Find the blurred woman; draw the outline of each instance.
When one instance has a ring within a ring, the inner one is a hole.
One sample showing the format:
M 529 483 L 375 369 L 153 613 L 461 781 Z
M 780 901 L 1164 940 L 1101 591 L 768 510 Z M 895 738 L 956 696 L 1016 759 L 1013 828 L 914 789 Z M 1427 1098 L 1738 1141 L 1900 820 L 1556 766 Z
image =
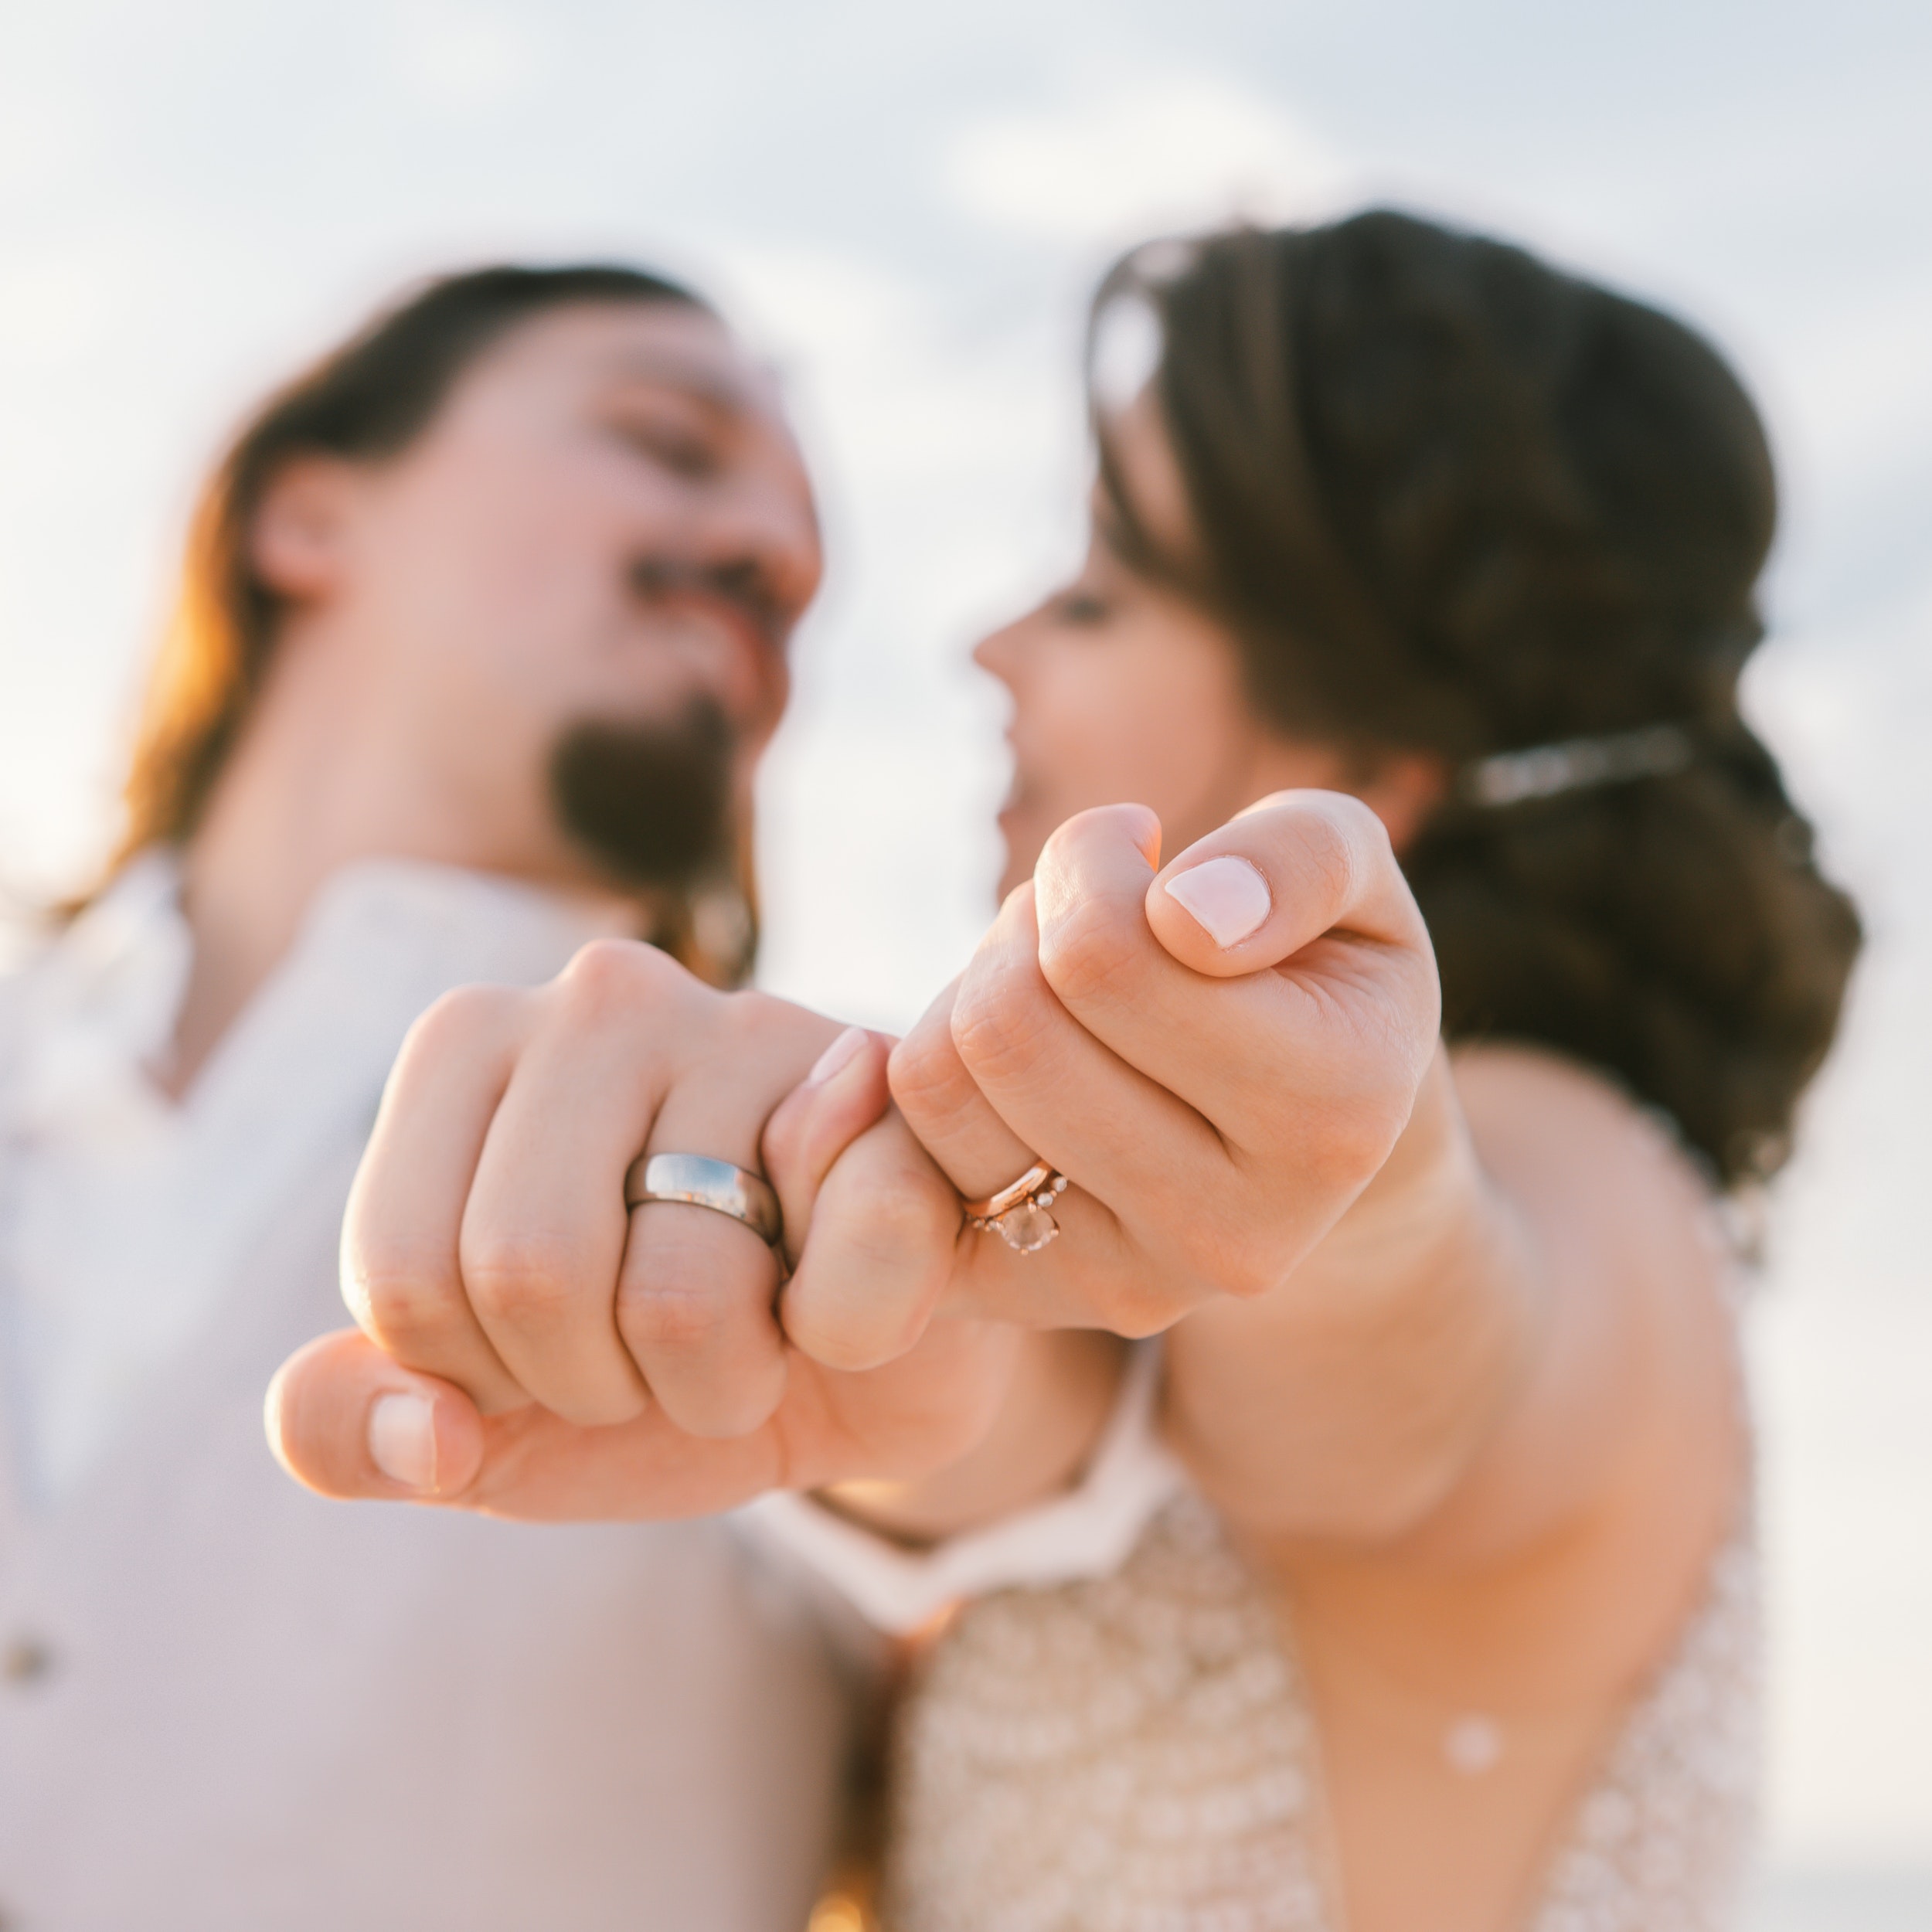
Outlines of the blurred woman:
M 1127 798 L 1153 807 L 1175 851 L 1284 786 L 1353 791 L 1383 818 L 1434 944 L 1450 1059 L 1379 1178 L 1275 1295 L 1190 1314 L 1169 1333 L 1164 1428 L 1189 1471 L 1117 1574 L 985 1597 L 960 1615 L 925 1663 L 903 1719 L 888 1906 L 893 1929 L 1280 1927 L 1383 1932 L 1688 1927 L 1727 1923 L 1754 1793 L 1757 1639 L 1747 1420 L 1737 1391 L 1733 1267 L 1719 1210 L 1785 1159 L 1795 1104 L 1830 1042 L 1859 933 L 1850 905 L 1813 868 L 1811 833 L 1737 707 L 1738 675 L 1762 632 L 1753 588 L 1774 531 L 1773 468 L 1750 401 L 1713 350 L 1675 321 L 1502 245 L 1386 212 L 1322 227 L 1153 244 L 1127 259 L 1100 288 L 1090 338 L 1100 463 L 1091 549 L 1076 581 L 978 650 L 1014 698 L 1006 889 L 1031 878 L 1049 835 L 1073 813 Z M 949 1053 L 928 1028 L 906 1044 L 897 1089 L 916 1133 L 943 1149 L 919 1066 Z M 1403 1149 L 1457 1114 L 1474 1160 L 1420 1166 Z M 1187 910 L 1239 925 L 1240 879 Z M 1440 1233 L 1481 1202 L 1488 1233 L 1444 1247 Z M 1497 1322 L 1506 1367 L 1468 1370 Z

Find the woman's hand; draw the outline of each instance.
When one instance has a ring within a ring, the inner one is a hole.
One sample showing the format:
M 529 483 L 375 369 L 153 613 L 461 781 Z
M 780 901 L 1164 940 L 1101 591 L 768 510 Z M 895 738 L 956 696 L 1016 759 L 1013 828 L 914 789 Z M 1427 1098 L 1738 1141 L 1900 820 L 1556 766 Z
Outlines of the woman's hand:
M 523 1516 L 668 1515 L 719 1509 L 771 1487 L 812 1486 L 849 1475 L 915 1475 L 954 1461 L 989 1425 L 1003 1393 L 1015 1338 L 974 1320 L 926 1321 L 951 1267 L 961 1215 L 956 1196 L 889 1107 L 884 1041 L 762 995 L 716 994 L 650 947 L 606 941 L 587 949 L 556 981 L 532 992 L 475 987 L 448 996 L 417 1023 L 400 1059 L 352 1196 L 342 1241 L 344 1292 L 360 1330 L 323 1338 L 285 1365 L 270 1396 L 270 1437 L 291 1474 L 329 1494 L 420 1497 Z M 702 1153 L 769 1172 L 784 1207 L 788 1254 L 804 1280 L 839 1277 L 862 1293 L 882 1270 L 918 1323 L 883 1373 L 855 1376 L 798 1356 L 774 1317 L 780 1260 L 753 1231 L 710 1209 L 655 1201 L 626 1212 L 623 1176 L 639 1151 Z M 818 1193 L 836 1160 L 839 1180 L 815 1221 Z
M 1498 1446 L 1548 1337 L 1553 1288 L 1535 1256 L 1541 1236 L 1481 1168 L 1438 1039 L 1439 993 L 1428 937 L 1378 819 L 1352 798 L 1304 791 L 1268 798 L 1159 869 L 1159 826 L 1141 808 L 1109 808 L 1071 819 L 1049 841 L 1031 884 L 1012 893 L 968 970 L 893 1054 L 892 1087 L 908 1121 L 964 1196 L 986 1195 L 1044 1160 L 1072 1181 L 1051 1208 L 1064 1232 L 1042 1251 L 1018 1254 L 992 1232 L 968 1235 L 938 1310 L 1022 1324 L 1091 1325 L 1131 1335 L 1167 1329 L 1166 1429 L 1205 1491 L 1236 1525 L 1267 1536 L 1383 1541 L 1410 1532 L 1494 1464 L 1505 1501 L 1461 1510 L 1455 1546 L 1502 1547 L 1552 1517 L 1591 1478 L 1570 1472 L 1532 1508 L 1514 1471 L 1549 1452 Z M 801 1277 L 786 1292 L 784 1321 L 803 1351 L 849 1366 L 886 1359 L 920 1329 L 912 1296 L 842 1297 L 835 1278 Z M 891 1509 L 916 1516 L 923 1492 L 915 1486 L 889 1498 Z
M 1145 808 L 1124 806 L 1083 813 L 1053 835 L 1030 884 L 1012 893 L 968 969 L 893 1053 L 892 1089 L 911 1128 L 965 1196 L 989 1194 L 1041 1159 L 1073 1184 L 1052 1206 L 1063 1234 L 1045 1250 L 1021 1255 L 991 1232 L 968 1236 L 942 1303 L 947 1310 L 1028 1325 L 1103 1327 L 1130 1336 L 1162 1330 L 1206 1301 L 1263 1298 L 1286 1280 L 1381 1168 L 1406 1126 L 1436 1046 L 1440 1004 L 1429 940 L 1379 821 L 1358 801 L 1331 792 L 1298 792 L 1267 798 L 1160 869 L 1158 825 Z M 921 1331 L 914 1290 L 853 1296 L 836 1277 L 801 1274 L 784 1296 L 786 1331 L 809 1355 L 851 1367 L 886 1360 Z
M 1042 1159 L 1072 1180 L 1051 1206 L 1064 1232 L 1043 1250 L 1018 1254 L 992 1232 L 967 1234 L 940 1311 L 1141 1334 L 1167 1328 L 1166 1429 L 1206 1492 L 1236 1524 L 1277 1534 L 1382 1539 L 1416 1523 L 1461 1481 L 1519 1382 L 1541 1304 L 1523 1265 L 1519 1230 L 1478 1168 L 1437 1039 L 1438 991 L 1427 934 L 1379 821 L 1358 801 L 1328 792 L 1269 798 L 1158 870 L 1159 827 L 1137 807 L 1087 812 L 1055 833 L 1029 886 L 1012 894 L 968 971 L 893 1054 L 893 1087 L 908 1119 L 964 1194 L 988 1194 Z M 842 1294 L 836 1277 L 801 1276 L 786 1291 L 784 1321 L 804 1351 L 848 1366 L 887 1359 L 920 1330 L 911 1296 Z M 889 1521 L 920 1521 L 932 1486 L 913 1485 L 856 1505 Z

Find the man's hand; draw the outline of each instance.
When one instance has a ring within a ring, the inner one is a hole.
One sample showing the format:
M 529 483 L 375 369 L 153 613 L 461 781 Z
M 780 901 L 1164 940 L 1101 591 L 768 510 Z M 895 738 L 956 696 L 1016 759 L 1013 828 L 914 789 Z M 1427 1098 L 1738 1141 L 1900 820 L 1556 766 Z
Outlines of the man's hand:
M 400 1059 L 352 1195 L 342 1242 L 344 1293 L 361 1330 L 323 1338 L 284 1365 L 269 1399 L 270 1441 L 293 1475 L 330 1495 L 420 1497 L 521 1516 L 675 1515 L 723 1509 L 770 1487 L 813 1486 L 852 1475 L 918 1474 L 954 1460 L 986 1428 L 1002 1393 L 1014 1338 L 972 1320 L 925 1323 L 950 1272 L 960 1220 L 957 1197 L 889 1107 L 885 1042 L 762 995 L 716 994 L 648 947 L 601 941 L 535 992 L 471 988 L 447 996 L 417 1023 Z M 750 1230 L 709 1209 L 662 1202 L 624 1209 L 624 1172 L 638 1152 L 700 1152 L 770 1173 L 786 1213 L 787 1256 L 809 1280 L 887 1277 L 917 1320 L 887 1373 L 858 1376 L 802 1358 L 787 1344 L 774 1313 L 781 1261 Z M 836 1160 L 840 1175 L 832 1210 L 813 1222 L 817 1193 Z
M 601 945 L 537 993 L 468 991 L 431 1010 L 404 1049 L 352 1200 L 345 1240 L 345 1289 L 365 1335 L 327 1338 L 287 1365 L 271 1398 L 270 1434 L 291 1471 L 331 1494 L 420 1495 L 518 1515 L 668 1515 L 723 1508 L 764 1488 L 923 1474 L 954 1464 L 998 1414 L 1016 1343 L 1006 1324 L 1155 1332 L 1206 1302 L 1259 1299 L 1288 1277 L 1381 1167 L 1407 1121 L 1436 1039 L 1437 988 L 1426 934 L 1378 822 L 1352 799 L 1311 792 L 1268 799 L 1157 872 L 1158 825 L 1138 807 L 1083 814 L 1054 835 L 1031 886 L 1012 896 L 968 971 L 892 1056 L 889 1107 L 884 1042 L 863 1034 L 826 1054 L 834 1024 L 770 999 L 713 993 L 645 947 Z M 706 1209 L 657 1203 L 624 1213 L 624 1168 L 639 1150 L 706 1153 L 768 1172 L 784 1205 L 791 1274 L 774 1316 L 778 1264 L 750 1231 Z M 958 1196 L 1006 1183 L 1038 1156 L 1074 1182 L 1053 1204 L 1063 1238 L 1027 1256 L 963 1228 Z

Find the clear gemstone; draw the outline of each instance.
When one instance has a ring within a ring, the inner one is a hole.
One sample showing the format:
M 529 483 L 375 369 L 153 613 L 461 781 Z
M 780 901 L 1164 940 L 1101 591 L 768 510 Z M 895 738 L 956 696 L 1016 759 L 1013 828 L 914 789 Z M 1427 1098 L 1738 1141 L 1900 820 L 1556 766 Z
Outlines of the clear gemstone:
M 1036 1202 L 1029 1202 L 1007 1212 L 995 1224 L 1007 1244 L 1022 1253 L 1038 1251 L 1052 1241 L 1060 1231 L 1051 1213 Z

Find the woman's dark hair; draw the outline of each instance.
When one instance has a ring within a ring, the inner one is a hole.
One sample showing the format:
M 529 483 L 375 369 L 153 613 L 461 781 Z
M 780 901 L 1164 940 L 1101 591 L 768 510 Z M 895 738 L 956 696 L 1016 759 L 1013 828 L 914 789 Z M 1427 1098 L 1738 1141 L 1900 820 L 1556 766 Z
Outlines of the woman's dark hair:
M 1761 423 L 1740 384 L 1706 342 L 1657 311 L 1548 267 L 1521 250 L 1382 210 L 1318 228 L 1228 233 L 1141 250 L 1114 268 L 1097 296 L 1089 358 L 1121 301 L 1145 303 L 1160 326 L 1154 387 L 1197 526 L 1192 556 L 1166 556 L 1136 518 L 1097 401 L 1102 489 L 1123 555 L 1214 607 L 1241 641 L 1253 699 L 1280 728 L 1350 747 L 1367 767 L 1393 750 L 1434 753 L 1452 774 L 1496 753 L 1668 724 L 1685 732 L 1694 753 L 1680 770 L 1497 807 L 1448 798 L 1403 857 L 1437 951 L 1447 1034 L 1537 1041 L 1607 1069 L 1669 1116 L 1726 1185 L 1769 1174 L 1785 1157 L 1795 1101 L 1830 1045 L 1861 934 L 1853 906 L 1813 866 L 1811 832 L 1736 704 L 1740 670 L 1763 634 L 1754 591 L 1776 522 L 1774 471 Z
M 144 695 L 124 794 L 124 829 L 108 876 L 144 849 L 189 839 L 260 693 L 284 617 L 282 601 L 256 574 L 250 554 L 250 531 L 270 484 L 292 460 L 316 454 L 373 463 L 399 454 L 427 428 L 457 382 L 482 354 L 515 327 L 559 308 L 582 304 L 668 304 L 712 312 L 698 294 L 666 277 L 626 265 L 590 264 L 549 267 L 495 265 L 435 280 L 379 315 L 354 337 L 271 396 L 236 434 L 201 495 L 192 520 L 175 610 Z M 689 906 L 652 906 L 660 942 L 699 967 Z M 747 908 L 755 903 L 748 870 L 740 883 Z

